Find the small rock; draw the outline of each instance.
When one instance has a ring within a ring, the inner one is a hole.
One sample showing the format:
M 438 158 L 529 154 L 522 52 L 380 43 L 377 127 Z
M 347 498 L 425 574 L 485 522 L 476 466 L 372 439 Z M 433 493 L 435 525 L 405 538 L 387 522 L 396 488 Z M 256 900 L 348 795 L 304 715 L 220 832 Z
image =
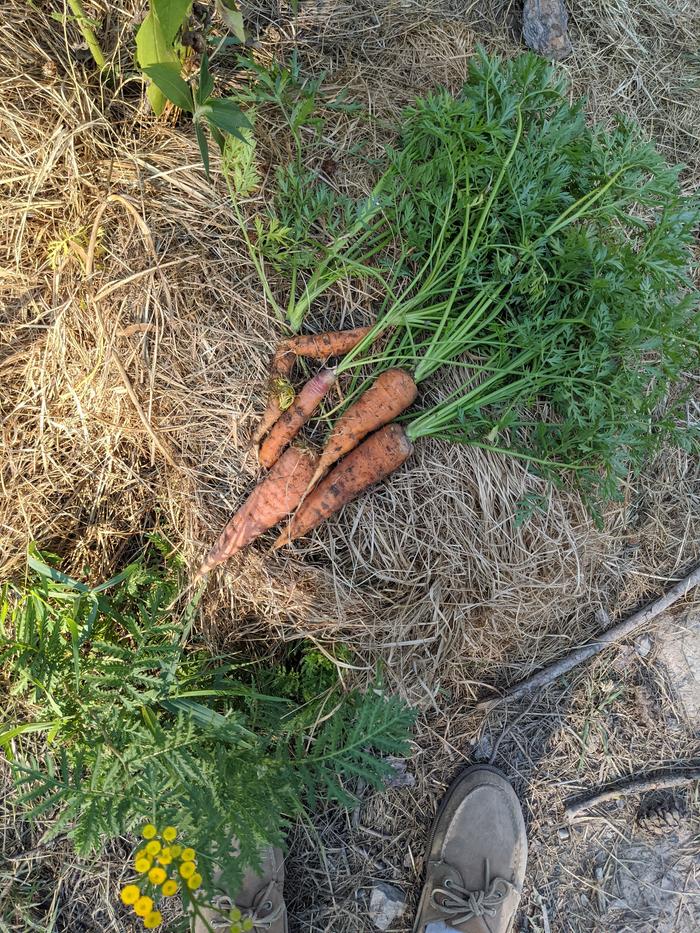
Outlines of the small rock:
M 480 761 L 485 761 L 489 760 L 493 750 L 493 742 L 491 736 L 485 733 L 474 744 L 472 750 L 472 754 L 475 760 Z
M 537 53 L 549 59 L 562 59 L 571 53 L 572 47 L 568 35 L 568 14 L 564 0 L 525 0 L 523 12 L 523 36 L 527 45 Z
M 406 760 L 392 756 L 387 756 L 385 760 L 393 768 L 394 774 L 385 780 L 385 784 L 387 788 L 398 788 L 413 787 L 416 782 L 416 778 L 412 773 L 408 771 Z
M 566 827 L 560 827 L 558 830 L 558 836 L 560 840 L 565 841 L 570 838 L 570 830 Z
M 589 899 L 586 894 L 581 894 L 579 898 L 580 904 L 585 907 L 589 904 Z
M 648 656 L 651 651 L 653 644 L 651 639 L 647 634 L 637 639 L 634 644 L 635 650 L 640 657 L 644 658 Z
M 603 867 L 597 866 L 594 871 L 595 880 L 599 883 L 603 881 L 604 876 Z
M 406 908 L 406 902 L 403 892 L 397 888 L 384 883 L 379 883 L 372 889 L 369 908 L 370 918 L 377 929 L 381 931 L 387 931 L 393 923 L 402 916 Z

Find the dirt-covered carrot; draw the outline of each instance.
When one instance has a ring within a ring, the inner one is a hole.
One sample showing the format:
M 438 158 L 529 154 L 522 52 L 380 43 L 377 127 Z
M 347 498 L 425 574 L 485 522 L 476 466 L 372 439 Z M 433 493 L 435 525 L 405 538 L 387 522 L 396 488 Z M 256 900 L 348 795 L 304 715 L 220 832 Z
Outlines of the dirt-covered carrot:
M 360 342 L 371 331 L 372 327 L 361 327 L 353 329 L 309 335 L 300 335 L 289 339 L 281 345 L 276 354 L 290 355 L 294 358 L 303 357 L 323 361 L 333 357 L 344 356 Z
M 281 343 L 275 353 L 270 369 L 270 387 L 267 405 L 253 438 L 253 443 L 257 446 L 290 404 L 285 405 L 284 401 L 290 390 L 289 377 L 295 360 L 300 356 L 321 361 L 334 357 L 343 356 L 356 346 L 371 331 L 372 327 L 362 327 L 349 330 L 310 335 L 299 335 Z
M 334 369 L 324 368 L 305 384 L 290 406 L 279 418 L 260 447 L 258 454 L 259 462 L 269 469 L 277 460 L 282 452 L 291 442 L 318 407 L 324 397 L 335 382 L 336 374 Z
M 391 421 L 412 405 L 417 395 L 417 387 L 411 375 L 407 371 L 395 368 L 384 371 L 356 402 L 349 407 L 335 424 L 319 459 L 318 465 L 310 486 L 314 486 L 338 460 L 358 445 L 365 437 Z
M 215 545 L 207 555 L 196 575 L 196 581 L 248 545 L 261 534 L 275 525 L 296 508 L 314 471 L 317 460 L 315 453 L 295 447 L 290 447 L 284 452 L 268 475 L 255 488 L 246 501 L 229 521 Z
M 289 379 L 295 357 L 281 346 L 275 354 L 270 370 L 270 376 L 267 401 L 265 409 L 253 437 L 253 443 L 256 447 L 270 430 L 285 409 L 284 400 L 289 395 L 292 401 L 294 396 Z
M 278 548 L 307 533 L 370 487 L 379 482 L 403 464 L 412 453 L 413 446 L 400 424 L 392 423 L 378 430 L 352 451 L 326 476 L 301 504 L 291 519 L 287 527 L 272 546 Z

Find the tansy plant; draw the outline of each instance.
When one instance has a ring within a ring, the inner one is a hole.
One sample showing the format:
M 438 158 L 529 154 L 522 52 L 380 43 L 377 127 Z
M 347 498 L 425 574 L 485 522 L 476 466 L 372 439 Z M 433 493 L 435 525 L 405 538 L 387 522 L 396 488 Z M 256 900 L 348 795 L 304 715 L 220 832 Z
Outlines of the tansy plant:
M 208 927 L 208 920 L 202 909 L 218 913 L 221 919 L 228 923 L 228 933 L 247 933 L 254 929 L 254 919 L 235 906 L 224 913 L 202 891 L 203 879 L 197 868 L 197 853 L 193 847 L 180 844 L 177 827 L 169 825 L 160 830 L 151 822 L 143 827 L 141 834 L 143 842 L 133 856 L 133 869 L 138 877 L 122 887 L 120 893 L 122 903 L 133 910 L 137 917 L 141 918 L 146 929 L 155 929 L 163 924 L 163 913 L 157 908 L 169 899 L 184 891 L 192 916 L 200 919 Z
M 263 846 L 283 843 L 284 828 L 319 797 L 350 803 L 352 780 L 358 777 L 379 788 L 392 771 L 385 755 L 406 753 L 412 714 L 400 701 L 385 696 L 379 685 L 367 693 L 341 690 L 334 664 L 317 651 L 301 650 L 276 665 L 240 658 L 211 656 L 189 638 L 193 605 L 177 620 L 170 609 L 179 594 L 181 566 L 165 542 L 156 540 L 146 553 L 109 581 L 93 587 L 62 573 L 55 558 L 31 551 L 26 579 L 0 589 L 0 667 L 17 698 L 12 719 L 0 726 L 0 738 L 14 775 L 18 802 L 30 817 L 50 822 L 44 840 L 60 835 L 70 837 L 81 855 L 100 849 L 108 840 L 139 832 L 148 823 L 133 867 L 140 878 L 127 884 L 121 896 L 153 929 L 160 921 L 157 900 L 178 894 L 191 911 L 214 896 L 216 875 L 225 891 L 236 891 L 246 867 L 257 867 Z
M 198 915 L 203 904 L 197 893 L 201 888 L 203 879 L 197 868 L 197 855 L 192 847 L 182 845 L 178 840 L 178 831 L 175 826 L 167 825 L 160 832 L 154 824 L 148 823 L 142 829 L 143 844 L 136 852 L 133 859 L 133 868 L 138 877 L 121 888 L 120 897 L 123 904 L 131 908 L 136 915 L 141 918 L 146 929 L 154 929 L 160 926 L 164 916 L 157 908 L 163 900 L 176 896 L 182 890 L 188 891 L 188 899 L 194 914 Z M 247 926 L 239 925 L 241 930 L 253 928 L 251 924 Z M 232 922 L 231 927 L 232 933 L 239 933 Z

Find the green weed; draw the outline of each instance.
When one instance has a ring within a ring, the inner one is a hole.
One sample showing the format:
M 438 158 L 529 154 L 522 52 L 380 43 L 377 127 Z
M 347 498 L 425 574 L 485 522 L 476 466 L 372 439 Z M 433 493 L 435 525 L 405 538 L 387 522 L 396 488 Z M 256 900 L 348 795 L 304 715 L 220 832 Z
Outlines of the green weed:
M 178 618 L 173 611 L 181 586 L 181 566 L 159 541 L 113 579 L 94 587 L 64 575 L 52 556 L 31 552 L 26 580 L 5 585 L 0 594 L 0 667 L 26 711 L 24 719 L 2 723 L 0 737 L 16 782 L 17 802 L 31 819 L 51 819 L 44 841 L 62 835 L 72 839 L 79 855 L 99 850 L 108 839 L 139 832 L 144 823 L 177 826 L 181 838 L 198 853 L 197 871 L 205 898 L 213 892 L 215 866 L 222 871 L 220 885 L 234 892 L 247 865 L 256 866 L 262 846 L 282 843 L 285 827 L 320 798 L 348 804 L 354 800 L 347 783 L 358 777 L 379 788 L 392 769 L 382 756 L 406 753 L 412 714 L 400 701 L 386 697 L 379 685 L 367 693 L 341 690 L 333 663 L 315 650 L 305 649 L 274 666 L 244 658 L 214 657 L 188 638 L 195 606 L 190 603 Z M 40 733 L 46 741 L 42 758 L 25 753 L 24 736 Z M 201 896 L 184 886 L 182 896 L 187 904 Z

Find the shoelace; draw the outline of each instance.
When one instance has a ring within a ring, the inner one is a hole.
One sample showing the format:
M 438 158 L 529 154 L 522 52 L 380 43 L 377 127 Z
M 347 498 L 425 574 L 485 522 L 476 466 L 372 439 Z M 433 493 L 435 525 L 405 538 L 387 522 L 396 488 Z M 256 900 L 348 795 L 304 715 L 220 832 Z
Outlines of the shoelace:
M 458 924 L 483 916 L 494 917 L 512 886 L 509 882 L 497 876 L 490 878 L 489 860 L 485 860 L 485 881 L 483 890 L 472 891 L 463 887 L 451 879 L 446 879 L 443 887 L 437 887 L 432 891 L 430 899 L 431 906 L 442 913 L 451 923 Z
M 251 911 L 242 910 L 241 922 L 247 919 L 253 920 L 253 931 L 268 931 L 272 929 L 272 924 L 283 916 L 284 904 L 279 904 L 273 911 L 273 902 L 269 897 L 275 885 L 275 881 L 271 881 L 268 885 L 264 893 L 260 898 L 258 906 Z M 227 895 L 219 895 L 213 899 L 212 906 L 223 913 L 229 913 L 231 909 L 238 905 Z M 230 930 L 231 920 L 226 917 L 219 917 L 211 921 L 211 926 L 215 929 Z

